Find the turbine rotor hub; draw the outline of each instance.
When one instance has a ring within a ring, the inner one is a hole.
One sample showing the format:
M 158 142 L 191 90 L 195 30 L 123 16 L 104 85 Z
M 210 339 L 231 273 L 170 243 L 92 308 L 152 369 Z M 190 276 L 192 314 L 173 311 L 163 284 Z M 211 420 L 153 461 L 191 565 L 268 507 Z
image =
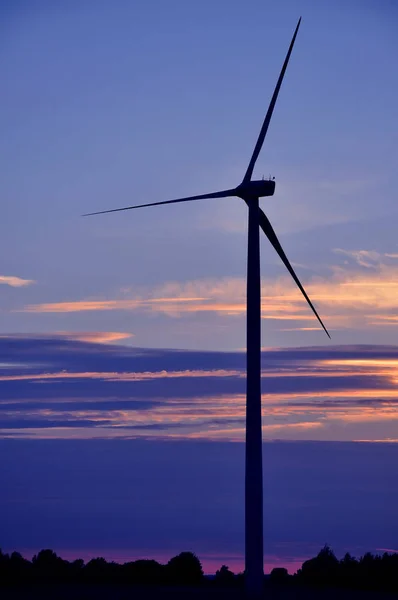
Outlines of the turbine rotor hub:
M 236 195 L 241 198 L 244 199 L 252 197 L 258 197 L 256 198 L 271 196 L 275 193 L 275 179 L 270 179 L 268 180 L 255 180 L 247 182 L 242 182 L 236 189 Z

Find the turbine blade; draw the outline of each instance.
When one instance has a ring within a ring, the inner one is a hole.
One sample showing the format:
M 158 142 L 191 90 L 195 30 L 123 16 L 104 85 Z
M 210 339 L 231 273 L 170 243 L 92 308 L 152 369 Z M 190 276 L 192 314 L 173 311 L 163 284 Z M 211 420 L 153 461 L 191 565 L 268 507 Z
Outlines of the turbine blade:
M 228 197 L 236 195 L 235 193 L 235 189 L 229 189 L 231 190 L 226 190 L 207 194 L 188 197 L 166 201 L 130 206 L 121 208 L 113 209 L 91 213 L 85 214 L 81 216 L 89 216 L 108 213 L 116 212 L 133 209 L 154 206 L 176 203 L 198 200 L 216 198 L 221 198 Z
M 259 214 L 260 222 L 260 226 L 279 256 L 299 288 L 303 295 L 328 337 L 331 337 L 316 310 L 305 291 L 302 285 L 294 271 L 278 239 L 270 222 L 263 211 L 260 209 Z
M 295 41 L 301 21 L 301 16 L 297 25 L 287 54 L 280 74 L 267 112 L 252 156 L 243 181 L 244 182 L 250 181 L 254 167 L 262 147 L 270 122 L 280 89 L 290 57 Z

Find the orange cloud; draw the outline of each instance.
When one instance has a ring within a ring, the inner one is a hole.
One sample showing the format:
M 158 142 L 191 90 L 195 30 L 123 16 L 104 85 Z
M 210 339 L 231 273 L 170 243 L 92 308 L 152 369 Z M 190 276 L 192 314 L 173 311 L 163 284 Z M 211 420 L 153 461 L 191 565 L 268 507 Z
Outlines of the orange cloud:
M 222 428 L 215 430 L 197 431 L 199 432 L 188 433 L 185 437 L 189 439 L 198 439 L 215 440 L 225 439 L 229 441 L 243 441 L 245 434 L 245 429 L 243 425 L 242 427 Z M 272 434 L 272 436 L 279 435 L 287 430 L 312 430 L 322 428 L 323 424 L 319 422 L 301 422 L 297 423 L 275 424 L 262 425 L 263 438 L 270 438 L 269 434 Z M 181 434 L 177 433 L 171 436 L 175 438 L 181 437 Z
M 57 332 L 57 336 L 61 336 L 67 339 L 71 340 L 94 343 L 108 343 L 122 340 L 130 338 L 134 336 L 134 333 L 116 332 Z
M 377 315 L 372 317 L 370 317 L 374 319 L 373 321 L 369 321 L 369 324 L 372 325 L 383 326 L 398 325 L 398 317 L 393 315 Z
M 384 328 L 398 323 L 398 268 L 391 259 L 396 258 L 395 254 L 384 255 L 368 250 L 348 251 L 340 248 L 335 251 L 351 257 L 365 269 L 355 272 L 346 268 L 332 267 L 332 275 L 324 279 L 317 277 L 303 283 L 327 326 L 334 330 L 345 329 Z M 226 278 L 220 279 L 203 279 L 184 282 L 167 282 L 155 288 L 124 289 L 119 297 L 107 299 L 99 298 L 32 304 L 18 310 L 31 313 L 70 313 L 92 311 L 132 311 L 149 312 L 175 317 L 205 313 L 228 317 L 244 317 L 246 310 L 246 278 Z M 275 280 L 262 280 L 262 318 L 275 324 L 282 331 L 316 331 L 313 315 L 299 291 L 289 277 L 285 275 Z
M 149 300 L 132 300 L 82 301 L 77 301 L 53 303 L 29 305 L 21 311 L 14 311 L 16 312 L 51 313 L 67 313 L 72 312 L 95 311 L 120 310 L 132 310 L 143 307 L 147 307 L 153 304 L 189 302 L 204 300 L 206 298 L 154 298 Z
M 297 391 L 267 392 L 262 394 L 263 433 L 266 439 L 278 438 L 291 439 L 324 439 L 338 435 L 365 439 L 371 426 L 379 423 L 378 438 L 386 431 L 385 440 L 395 441 L 394 429 L 398 421 L 398 359 L 370 357 L 312 360 L 287 364 L 284 371 L 276 364 L 273 370 L 262 372 L 266 378 L 334 377 L 339 379 L 337 389 L 331 388 L 328 382 L 323 389 Z M 35 418 L 46 418 L 50 420 L 85 419 L 96 422 L 95 428 L 54 428 L 44 429 L 32 427 L 18 431 L 18 436 L 31 437 L 75 438 L 82 437 L 127 437 L 220 439 L 239 441 L 244 440 L 245 396 L 242 392 L 209 397 L 171 398 L 151 398 L 157 401 L 144 409 L 118 403 L 118 409 L 103 410 L 96 408 L 94 400 L 90 398 L 77 409 L 67 409 L 41 408 L 24 409 L 25 416 L 31 417 L 33 424 Z M 155 379 L 195 377 L 246 377 L 242 370 L 207 370 L 140 372 L 94 372 L 76 373 L 63 371 L 54 373 L 2 375 L 0 380 L 31 380 L 37 382 L 58 379 L 98 379 L 110 381 L 142 381 Z M 377 376 L 363 379 L 364 389 L 354 389 L 344 384 L 345 377 L 358 376 Z M 2 400 L 9 405 L 5 414 L 9 417 L 21 416 L 17 401 Z M 0 431 L 1 437 L 14 437 L 17 430 L 5 430 Z M 354 425 L 355 433 L 345 433 L 351 429 Z M 358 427 L 362 427 L 362 434 L 358 434 Z
M 66 313 L 71 312 L 125 310 L 149 311 L 174 317 L 201 312 L 213 313 L 228 316 L 244 316 L 246 309 L 246 283 L 244 278 L 225 278 L 220 280 L 201 280 L 178 283 L 171 282 L 164 284 L 153 290 L 143 290 L 139 296 L 128 298 L 80 300 L 64 302 L 35 304 L 26 306 L 21 311 L 35 313 Z M 370 326 L 375 327 L 383 323 L 396 322 L 398 310 L 398 271 L 396 267 L 381 264 L 374 270 L 355 273 L 339 268 L 334 268 L 332 277 L 324 280 L 317 278 L 305 284 L 308 294 L 314 302 L 326 323 L 333 323 L 334 329 Z M 267 320 L 282 321 L 310 321 L 314 318 L 299 291 L 287 276 L 274 281 L 262 281 L 262 317 Z M 360 251 L 363 258 L 366 251 Z M 132 293 L 128 289 L 125 294 Z
M 295 328 L 287 328 L 279 329 L 279 331 L 319 331 L 319 327 L 299 327 Z M 329 327 L 328 328 L 329 332 L 334 330 Z
M 35 283 L 35 281 L 33 280 L 25 279 L 15 276 L 0 276 L 0 284 L 3 284 L 8 285 L 12 287 L 22 287 L 30 285 Z

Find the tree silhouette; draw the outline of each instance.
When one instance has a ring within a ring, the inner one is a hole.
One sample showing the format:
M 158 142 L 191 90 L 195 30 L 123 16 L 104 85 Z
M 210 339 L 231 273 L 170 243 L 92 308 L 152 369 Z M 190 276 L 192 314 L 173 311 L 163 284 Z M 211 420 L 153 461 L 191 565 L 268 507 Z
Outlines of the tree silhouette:
M 335 581 L 336 581 L 338 572 L 339 562 L 331 548 L 326 544 L 321 550 L 316 557 L 304 562 L 301 569 L 299 570 L 298 575 L 303 581 L 306 581 L 316 585 L 328 585 Z
M 226 565 L 222 565 L 212 581 L 205 579 L 200 561 L 196 555 L 191 552 L 183 552 L 169 560 L 167 564 L 163 565 L 154 560 L 140 560 L 119 564 L 98 557 L 91 560 L 86 564 L 80 559 L 69 562 L 58 556 L 53 550 L 47 549 L 42 550 L 29 561 L 16 551 L 6 555 L 0 548 L 0 599 L 2 595 L 1 586 L 5 585 L 34 584 L 40 585 L 67 583 L 102 584 L 179 585 L 196 586 L 201 585 L 227 587 L 232 586 L 238 588 L 243 587 L 244 574 L 234 575 Z M 271 585 L 311 586 L 392 592 L 398 593 L 398 553 L 390 553 L 386 552 L 382 555 L 374 555 L 368 552 L 357 560 L 348 553 L 339 561 L 330 547 L 325 545 L 315 558 L 305 561 L 295 576 L 289 576 L 285 568 L 273 568 L 270 577 Z M 36 597 L 41 597 L 38 591 Z
M 145 560 L 139 560 L 132 562 L 125 563 L 123 566 L 123 579 L 126 581 L 131 581 L 142 584 L 149 584 L 154 582 L 163 583 L 165 580 L 165 567 L 156 561 L 147 559 Z
M 51 549 L 43 549 L 38 554 L 33 556 L 32 561 L 32 573 L 35 579 L 42 580 L 64 580 L 68 578 L 68 571 L 69 563 L 61 558 Z
M 235 583 L 235 576 L 233 572 L 225 565 L 222 565 L 220 569 L 216 571 L 215 578 L 215 582 L 220 585 L 225 586 L 227 586 Z
M 276 567 L 274 568 L 273 568 L 270 574 L 270 578 L 272 582 L 279 583 L 286 583 L 289 578 L 288 570 L 286 568 L 282 567 Z
M 178 555 L 170 559 L 166 567 L 167 577 L 170 582 L 181 584 L 191 584 L 195 585 L 202 583 L 204 575 L 201 563 L 197 556 L 191 552 L 183 552 Z
M 83 580 L 93 583 L 104 583 L 119 580 L 121 573 L 121 566 L 113 562 L 108 563 L 103 557 L 97 557 L 90 560 L 86 565 L 82 573 Z

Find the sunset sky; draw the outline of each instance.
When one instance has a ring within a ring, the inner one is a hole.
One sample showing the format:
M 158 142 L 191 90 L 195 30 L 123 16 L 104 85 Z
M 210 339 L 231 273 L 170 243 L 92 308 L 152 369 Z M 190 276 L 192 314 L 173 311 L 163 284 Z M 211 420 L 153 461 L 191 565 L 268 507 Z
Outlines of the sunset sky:
M 293 570 L 329 542 L 339 554 L 396 549 L 398 534 L 398 252 L 398 209 L 396 179 L 398 163 L 398 36 L 398 6 L 387 0 L 338 1 L 256 0 L 163 0 L 6 1 L 0 5 L 0 72 L 3 88 L 0 116 L 0 143 L 2 216 L 0 230 L 0 490 L 0 548 L 20 551 L 28 556 L 47 546 L 67 557 L 101 555 L 118 560 L 147 556 L 164 561 L 185 548 L 197 552 L 208 573 L 225 563 L 238 572 L 243 566 L 243 494 L 245 382 L 245 304 L 247 208 L 237 197 L 83 218 L 84 213 L 235 187 L 244 174 L 297 20 L 303 20 L 266 140 L 253 177 L 276 176 L 275 196 L 260 200 L 286 252 L 333 338 L 328 340 L 266 238 L 261 243 L 262 276 L 263 410 L 265 506 L 265 569 L 282 564 Z

